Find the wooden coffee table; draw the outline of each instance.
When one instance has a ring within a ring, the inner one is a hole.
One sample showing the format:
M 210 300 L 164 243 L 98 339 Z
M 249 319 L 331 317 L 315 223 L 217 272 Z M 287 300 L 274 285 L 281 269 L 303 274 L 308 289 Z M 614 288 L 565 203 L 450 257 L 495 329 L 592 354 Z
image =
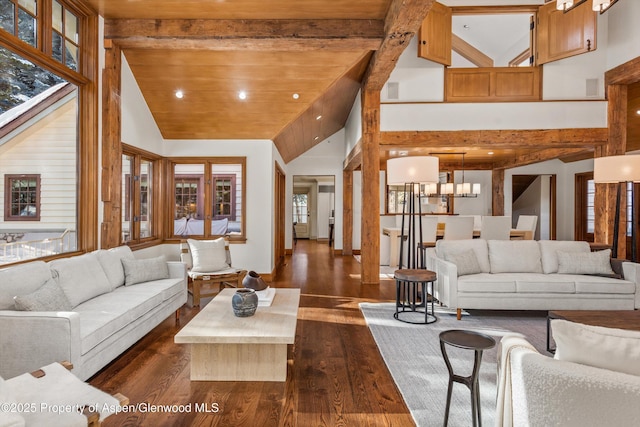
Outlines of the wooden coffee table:
M 625 310 L 621 311 L 615 310 L 607 311 L 609 310 L 563 310 L 561 311 L 549 311 L 547 318 L 547 351 L 554 352 L 555 350 L 550 347 L 551 334 L 550 331 L 550 320 L 555 319 L 562 319 L 587 325 L 640 331 L 640 311 L 636 310 Z
M 271 306 L 259 306 L 254 316 L 246 317 L 236 317 L 233 312 L 231 302 L 235 289 L 224 289 L 203 308 L 174 338 L 174 343 L 191 344 L 191 370 L 190 377 L 192 381 L 285 381 L 287 373 L 287 345 L 294 343 L 300 295 L 300 290 L 278 288 Z

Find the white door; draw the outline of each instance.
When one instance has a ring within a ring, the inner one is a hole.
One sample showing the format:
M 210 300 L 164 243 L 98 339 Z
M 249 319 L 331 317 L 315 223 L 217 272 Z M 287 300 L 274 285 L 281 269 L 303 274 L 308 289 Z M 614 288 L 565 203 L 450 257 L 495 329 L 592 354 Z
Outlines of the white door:
M 293 221 L 296 238 L 309 238 L 309 197 L 309 193 L 293 193 Z

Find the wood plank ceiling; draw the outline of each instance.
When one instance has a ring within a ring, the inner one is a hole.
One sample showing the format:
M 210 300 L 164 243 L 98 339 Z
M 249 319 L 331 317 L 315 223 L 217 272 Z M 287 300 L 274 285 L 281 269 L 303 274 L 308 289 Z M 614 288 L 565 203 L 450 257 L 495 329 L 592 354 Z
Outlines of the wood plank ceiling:
M 207 2 L 191 0 L 85 0 L 105 18 L 105 37 L 121 47 L 164 139 L 269 139 L 274 141 L 285 162 L 291 161 L 344 126 L 372 54 L 382 43 L 384 36 L 384 22 L 391 0 L 307 0 L 302 4 L 296 0 L 255 1 L 245 0 Z M 178 99 L 175 95 L 177 90 L 183 91 L 185 97 Z M 246 99 L 239 99 L 240 92 L 246 93 Z

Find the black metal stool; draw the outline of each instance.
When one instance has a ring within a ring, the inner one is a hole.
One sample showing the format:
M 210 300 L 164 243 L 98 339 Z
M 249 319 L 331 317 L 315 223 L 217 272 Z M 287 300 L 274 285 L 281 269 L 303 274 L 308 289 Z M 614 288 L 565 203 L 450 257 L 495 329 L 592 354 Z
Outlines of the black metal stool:
M 472 331 L 464 330 L 448 330 L 440 333 L 439 337 L 440 341 L 440 347 L 449 373 L 449 377 L 444 425 L 446 427 L 448 423 L 449 414 L 453 384 L 455 382 L 461 383 L 465 385 L 470 389 L 471 395 L 473 426 L 481 427 L 481 409 L 479 383 L 478 379 L 483 350 L 489 349 L 495 346 L 496 342 L 493 338 L 487 335 Z M 471 376 L 465 377 L 454 374 L 452 367 L 445 349 L 445 343 L 463 349 L 470 349 L 475 351 L 474 366 Z
M 437 277 L 435 272 L 423 269 L 400 269 L 395 271 L 394 276 L 396 280 L 396 310 L 394 314 L 394 318 L 407 323 L 422 324 L 428 324 L 437 321 L 434 310 L 433 284 Z M 413 321 L 401 315 L 404 313 L 424 313 L 424 321 Z M 431 283 L 431 293 L 430 310 L 429 307 L 429 296 L 428 287 Z

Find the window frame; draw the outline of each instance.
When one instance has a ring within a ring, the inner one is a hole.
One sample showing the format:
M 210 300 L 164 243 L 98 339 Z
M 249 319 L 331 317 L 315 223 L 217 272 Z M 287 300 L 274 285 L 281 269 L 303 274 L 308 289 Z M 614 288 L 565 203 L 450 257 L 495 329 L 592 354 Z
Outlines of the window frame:
M 203 194 L 202 200 L 198 200 L 198 205 L 202 204 L 204 208 L 204 228 L 203 235 L 190 235 L 189 238 L 198 238 L 203 239 L 220 237 L 220 235 L 211 234 L 211 222 L 214 218 L 213 212 L 214 192 L 213 176 L 226 176 L 230 174 L 215 174 L 211 171 L 214 165 L 241 165 L 241 211 L 239 215 L 241 219 L 241 234 L 225 234 L 230 243 L 245 243 L 247 234 L 246 209 L 246 203 L 247 185 L 246 181 L 247 169 L 245 156 L 234 156 L 232 157 L 193 157 L 167 158 L 168 166 L 168 185 L 172 190 L 171 197 L 166 197 L 165 211 L 167 220 L 165 224 L 168 239 L 184 239 L 184 236 L 174 234 L 175 198 L 175 165 L 184 164 L 204 165 L 203 175 L 204 179 L 203 185 L 198 194 Z M 234 187 L 237 193 L 238 189 L 237 183 Z M 234 209 L 237 218 L 237 205 Z
M 236 176 L 231 174 L 212 174 L 212 191 L 215 193 L 211 196 L 213 197 L 214 206 L 218 204 L 216 201 L 217 199 L 217 180 L 230 180 L 231 193 L 234 194 L 236 193 Z M 212 215 L 212 220 L 219 220 L 227 218 L 230 219 L 236 217 L 236 198 L 232 197 L 229 202 L 230 208 L 230 214 L 228 215 L 221 214 L 215 215 L 215 206 Z
M 40 221 L 41 217 L 41 183 L 40 174 L 4 174 L 4 192 L 5 196 L 4 207 L 4 221 Z M 36 216 L 29 216 L 11 215 L 11 203 L 13 191 L 12 182 L 16 180 L 23 180 L 27 178 L 28 180 L 35 179 L 36 181 L 36 199 L 35 203 L 36 207 Z
M 99 100 L 99 39 L 98 35 L 99 19 L 97 13 L 80 0 L 58 0 L 75 12 L 80 21 L 78 27 L 79 39 L 83 41 L 82 50 L 77 71 L 72 70 L 52 58 L 50 53 L 51 49 L 45 47 L 47 43 L 39 42 L 36 48 L 6 31 L 0 28 L 0 45 L 41 67 L 52 72 L 76 86 L 78 91 L 78 128 L 77 161 L 77 189 L 76 210 L 77 222 L 76 233 L 78 250 L 57 255 L 36 258 L 46 260 L 67 257 L 96 249 L 98 245 L 99 233 L 97 206 L 98 206 L 99 160 L 99 143 L 98 132 L 99 114 L 98 110 Z M 47 32 L 52 32 L 51 22 L 43 23 L 44 19 L 39 19 L 39 35 L 46 39 Z M 50 0 L 41 0 L 43 11 L 50 7 Z M 15 263 L 7 263 L 4 267 Z
M 129 240 L 124 240 L 124 233 L 121 228 L 121 243 L 131 246 L 143 244 L 160 239 L 161 235 L 160 220 L 161 196 L 160 187 L 161 177 L 160 173 L 162 157 L 144 150 L 122 143 L 122 156 L 130 156 L 131 171 L 127 173 L 121 173 L 122 177 L 127 177 L 127 182 L 123 184 L 122 205 L 123 212 L 121 218 L 130 222 L 129 232 L 130 236 Z M 141 168 L 142 160 L 151 163 L 150 185 L 151 209 L 147 211 L 151 213 L 150 230 L 150 235 L 146 237 L 141 237 L 141 224 L 142 220 L 141 207 L 141 178 L 134 179 L 141 176 Z

